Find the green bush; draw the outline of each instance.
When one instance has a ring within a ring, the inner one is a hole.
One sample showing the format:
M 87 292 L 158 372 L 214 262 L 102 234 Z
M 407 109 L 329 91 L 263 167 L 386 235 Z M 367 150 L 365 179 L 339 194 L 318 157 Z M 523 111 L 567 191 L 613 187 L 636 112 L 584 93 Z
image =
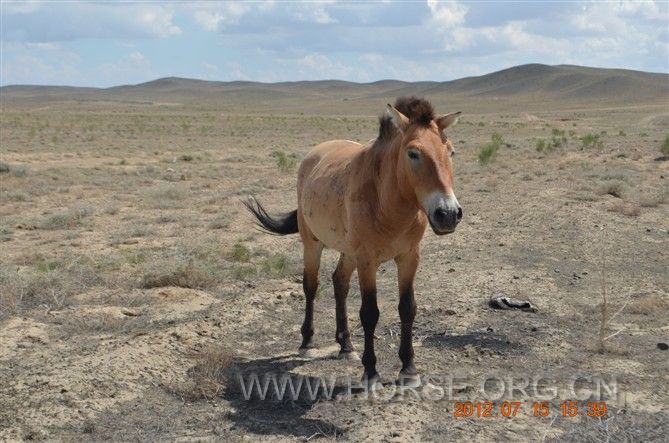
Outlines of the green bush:
M 291 171 L 295 166 L 297 162 L 297 157 L 293 154 L 288 155 L 284 151 L 278 150 L 273 153 L 273 155 L 276 159 L 278 170 L 285 173 Z
M 478 159 L 481 164 L 487 164 L 495 160 L 499 149 L 504 142 L 502 136 L 497 133 L 493 133 L 491 137 L 491 142 L 484 145 L 481 149 L 478 154 Z
M 601 139 L 599 134 L 593 134 L 589 133 L 580 138 L 584 148 L 588 148 L 593 147 L 599 149 L 603 148 L 603 142 Z
M 669 155 L 669 134 L 666 136 L 664 141 L 660 148 L 661 153 L 665 155 Z

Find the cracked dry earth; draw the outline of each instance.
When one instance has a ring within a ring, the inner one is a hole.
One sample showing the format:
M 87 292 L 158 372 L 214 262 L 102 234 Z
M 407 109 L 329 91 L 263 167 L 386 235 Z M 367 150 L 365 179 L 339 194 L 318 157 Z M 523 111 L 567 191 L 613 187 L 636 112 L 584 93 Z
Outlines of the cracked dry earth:
M 387 385 L 375 400 L 346 390 L 346 376 L 356 381 L 362 373 L 360 362 L 336 360 L 331 276 L 337 255 L 326 251 L 321 269 L 321 287 L 315 310 L 316 342 L 322 356 L 308 360 L 297 357 L 303 308 L 299 267 L 301 250 L 297 237 L 272 237 L 256 231 L 238 199 L 253 192 L 274 211 L 293 208 L 295 172 L 282 173 L 271 153 L 283 143 L 299 158 L 319 136 L 299 129 L 326 124 L 319 131 L 366 141 L 376 133 L 374 117 L 350 117 L 350 121 L 288 117 L 279 125 L 255 121 L 257 131 L 246 147 L 223 129 L 247 130 L 246 118 L 212 117 L 219 135 L 172 135 L 153 141 L 131 139 L 126 150 L 99 153 L 110 141 L 101 126 L 90 150 L 73 141 L 45 152 L 29 143 L 21 124 L 6 129 L 13 147 L 3 158 L 13 169 L 24 164 L 28 173 L 3 176 L 3 309 L 0 332 L 0 440 L 93 440 L 412 441 L 476 440 L 661 441 L 669 433 L 668 354 L 656 345 L 668 341 L 667 205 L 665 196 L 669 171 L 667 163 L 655 160 L 664 131 L 649 114 L 669 119 L 659 108 L 630 111 L 596 110 L 516 114 L 473 114 L 451 131 L 456 144 L 456 190 L 466 216 L 455 234 L 443 238 L 426 233 L 416 285 L 418 309 L 414 333 L 417 367 L 445 386 L 450 376 L 461 377 L 449 398 L 429 399 L 427 388 L 394 396 Z M 537 395 L 529 389 L 505 393 L 498 399 L 521 401 L 521 412 L 515 417 L 454 417 L 455 401 L 492 401 L 493 392 L 480 390 L 486 375 L 517 385 L 540 374 L 558 391 L 548 418 L 530 414 Z M 334 399 L 246 401 L 232 373 L 304 376 L 306 380 L 338 378 Z M 388 382 L 399 372 L 396 272 L 388 263 L 379 269 L 378 286 L 381 315 L 376 334 L 379 373 Z M 570 378 L 580 374 L 617 382 L 617 395 L 605 397 L 609 411 L 605 418 L 560 416 L 560 403 L 574 399 L 568 388 Z M 533 302 L 538 312 L 498 311 L 487 306 L 488 297 L 498 292 Z M 52 214 L 83 202 L 94 208 L 82 221 L 53 228 L 45 221 Z M 551 137 L 551 127 L 576 131 L 566 145 L 549 154 L 535 151 L 537 137 Z M 361 352 L 362 334 L 357 313 L 361 300 L 354 275 L 348 307 L 354 346 Z M 506 140 L 494 163 L 479 165 L 477 152 L 495 131 Z M 150 125 L 178 125 L 183 115 L 152 119 L 152 108 L 140 109 Z M 147 278 L 162 269 L 186 257 L 189 264 L 161 280 Z M 602 148 L 583 148 L 579 136 L 604 131 Z M 611 320 L 604 323 L 604 350 L 599 350 L 603 287 Z M 65 118 L 46 109 L 32 115 L 56 126 Z M 201 146 L 191 161 L 177 159 L 188 144 Z M 183 194 L 147 194 L 162 185 L 183 189 Z M 146 200 L 164 197 L 172 203 L 155 208 Z M 52 277 L 45 289 L 27 278 Z M 106 116 L 107 109 L 86 109 L 86 115 Z M 188 115 L 195 122 L 210 118 L 193 111 Z M 82 277 L 84 265 L 93 268 L 92 276 Z M 215 369 L 202 376 L 197 372 L 208 365 Z M 77 109 L 64 108 L 72 117 L 75 126 Z M 151 152 L 171 143 L 173 151 Z M 229 223 L 214 224 L 220 212 Z

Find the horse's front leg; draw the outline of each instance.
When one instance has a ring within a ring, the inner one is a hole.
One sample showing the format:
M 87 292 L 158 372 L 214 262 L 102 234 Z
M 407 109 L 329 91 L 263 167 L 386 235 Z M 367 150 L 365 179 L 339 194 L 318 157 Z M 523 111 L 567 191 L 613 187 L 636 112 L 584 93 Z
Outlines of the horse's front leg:
M 376 278 L 377 265 L 369 261 L 358 259 L 357 268 L 362 300 L 360 311 L 360 318 L 364 331 L 364 349 L 362 360 L 364 371 L 362 382 L 370 389 L 374 389 L 379 381 L 379 376 L 376 370 L 376 358 L 374 350 L 374 333 L 379 317 L 379 311 L 377 303 Z
M 399 375 L 399 380 L 400 384 L 410 387 L 416 387 L 420 385 L 420 379 L 414 363 L 414 353 L 412 341 L 412 332 L 413 324 L 416 312 L 416 304 L 414 296 L 414 279 L 419 260 L 419 251 L 415 250 L 397 257 L 395 259 L 398 271 L 399 299 L 398 309 L 401 322 L 401 338 L 399 350 L 399 354 L 402 364 L 402 368 Z

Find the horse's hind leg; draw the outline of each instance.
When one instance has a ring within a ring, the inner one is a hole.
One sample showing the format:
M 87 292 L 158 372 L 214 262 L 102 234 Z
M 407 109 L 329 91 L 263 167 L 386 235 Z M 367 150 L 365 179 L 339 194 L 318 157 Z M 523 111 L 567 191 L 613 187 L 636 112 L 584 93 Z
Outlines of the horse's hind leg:
M 336 306 L 336 340 L 340 347 L 339 358 L 346 359 L 359 359 L 352 346 L 348 324 L 347 311 L 347 298 L 350 286 L 350 279 L 355 266 L 355 261 L 351 258 L 341 253 L 337 267 L 332 276 Z
M 301 330 L 303 340 L 299 350 L 300 355 L 306 357 L 311 357 L 310 350 L 314 348 L 313 339 L 314 332 L 313 323 L 313 306 L 318 287 L 318 276 L 323 245 L 322 243 L 316 240 L 303 238 L 304 252 L 304 263 L 303 286 L 306 303 L 304 321 Z

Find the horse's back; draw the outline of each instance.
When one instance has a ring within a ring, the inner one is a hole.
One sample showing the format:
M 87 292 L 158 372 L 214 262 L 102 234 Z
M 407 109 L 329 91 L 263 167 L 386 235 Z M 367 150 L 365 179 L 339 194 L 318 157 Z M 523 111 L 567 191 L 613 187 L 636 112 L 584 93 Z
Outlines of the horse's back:
M 364 147 L 359 143 L 346 140 L 332 140 L 317 145 L 310 151 L 301 163 L 298 173 L 298 207 L 299 217 L 305 221 L 311 233 L 328 247 L 342 251 L 346 229 L 346 210 L 344 202 L 351 162 Z
M 355 156 L 358 153 L 362 150 L 363 146 L 359 143 L 347 140 L 334 140 L 324 142 L 314 147 L 305 157 L 301 163 L 298 172 L 298 188 L 312 181 L 332 180 L 344 173 L 347 166 Z

